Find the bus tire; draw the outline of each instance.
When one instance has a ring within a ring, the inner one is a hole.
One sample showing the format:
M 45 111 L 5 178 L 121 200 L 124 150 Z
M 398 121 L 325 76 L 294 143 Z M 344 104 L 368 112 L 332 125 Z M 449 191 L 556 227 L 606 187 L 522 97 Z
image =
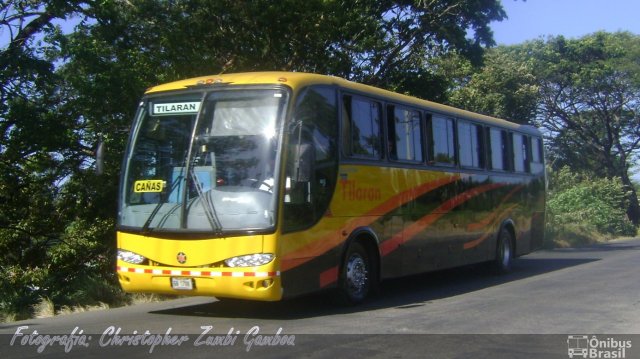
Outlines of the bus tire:
M 513 237 L 511 233 L 507 228 L 503 227 L 500 232 L 498 238 L 496 249 L 496 257 L 492 263 L 493 270 L 498 274 L 502 274 L 506 273 L 511 272 L 514 255 Z
M 356 241 L 351 244 L 346 252 L 341 268 L 339 279 L 337 298 L 338 303 L 345 305 L 355 305 L 363 302 L 371 290 L 372 286 L 372 278 L 373 274 L 372 270 L 371 259 L 365 247 L 360 243 Z

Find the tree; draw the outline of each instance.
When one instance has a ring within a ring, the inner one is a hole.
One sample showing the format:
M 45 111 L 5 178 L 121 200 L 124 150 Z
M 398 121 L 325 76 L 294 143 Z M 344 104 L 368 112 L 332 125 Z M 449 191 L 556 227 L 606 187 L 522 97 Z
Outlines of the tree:
M 551 38 L 545 43 L 538 41 L 524 45 L 522 51 L 535 55 L 535 72 L 539 81 L 540 97 L 538 122 L 549 132 L 552 158 L 556 165 L 570 164 L 574 167 L 586 169 L 599 176 L 610 178 L 619 177 L 628 194 L 627 216 L 637 226 L 640 220 L 640 207 L 635 189 L 630 179 L 629 171 L 640 149 L 640 64 L 637 60 L 640 50 L 640 37 L 627 33 L 617 33 L 613 34 L 600 32 L 577 40 L 568 40 L 562 37 Z
M 59 206 L 62 183 L 75 173 L 84 161 L 86 148 L 77 141 L 76 118 L 63 110 L 62 104 L 66 102 L 64 89 L 59 84 L 59 80 L 47 39 L 60 32 L 53 22 L 84 12 L 90 1 L 25 1 L 15 0 L 0 2 L 0 29 L 9 39 L 0 52 L 0 246 L 5 254 L 0 260 L 4 274 L 0 279 L 0 312 L 25 312 L 39 297 L 52 294 L 51 287 L 65 288 L 64 283 L 55 283 L 52 278 L 71 273 L 82 273 L 87 262 L 79 255 L 75 264 L 67 263 L 68 271 L 61 271 L 59 266 L 52 265 L 52 253 L 62 244 L 73 244 L 65 234 L 65 228 L 69 221 Z
M 29 97 L 28 91 L 34 85 L 39 86 L 45 83 L 53 71 L 53 66 L 51 61 L 45 57 L 46 47 L 36 43 L 37 37 L 53 33 L 57 30 L 53 20 L 63 20 L 76 14 L 83 13 L 92 0 L 51 1 L 5 0 L 0 2 L 0 30 L 7 38 L 8 42 L 0 52 L 0 96 L 3 104 L 15 96 Z M 4 106 L 1 110 L 6 110 Z
M 493 35 L 489 27 L 490 22 L 503 20 L 506 16 L 499 1 L 490 0 L 474 1 L 446 0 L 412 1 L 373 1 L 376 6 L 370 19 L 365 19 L 367 32 L 358 32 L 353 35 L 347 33 L 336 45 L 343 57 L 352 59 L 348 73 L 337 73 L 345 78 L 393 90 L 428 99 L 442 100 L 446 81 L 435 76 L 431 61 L 452 51 L 456 51 L 475 64 L 480 64 L 485 47 L 494 45 Z M 474 34 L 472 38 L 467 36 L 470 29 Z
M 429 1 L 387 0 L 308 0 L 258 1 L 206 0 L 73 0 L 12 0 L 0 2 L 0 24 L 12 40 L 0 55 L 1 96 L 0 113 L 0 246 L 8 254 L 0 260 L 8 275 L 0 278 L 0 310 L 13 311 L 27 308 L 40 297 L 47 296 L 57 305 L 113 299 L 114 295 L 107 285 L 113 282 L 113 242 L 120 160 L 133 114 L 144 89 L 150 85 L 197 75 L 236 71 L 283 70 L 317 72 L 336 75 L 429 98 L 438 98 L 445 81 L 434 74 L 428 61 L 453 49 L 476 61 L 484 46 L 493 44 L 489 23 L 505 16 L 498 0 L 433 0 Z M 93 173 L 93 149 L 99 140 L 109 147 L 104 176 Z M 64 35 L 53 23 L 75 15 L 80 22 L 71 35 Z
M 555 170 L 567 165 L 576 172 L 590 172 L 593 177 L 620 178 L 627 196 L 626 214 L 636 226 L 640 219 L 640 209 L 635 189 L 630 179 L 630 167 L 638 158 L 640 146 L 640 64 L 637 60 L 640 54 L 640 37 L 627 33 L 605 33 L 601 32 L 575 40 L 568 40 L 560 36 L 528 42 L 520 45 L 492 49 L 488 52 L 483 67 L 475 67 L 466 60 L 455 56 L 447 56 L 439 61 L 439 71 L 453 78 L 448 100 L 456 106 L 522 123 L 535 124 L 543 129 L 547 140 L 548 157 Z
M 452 105 L 476 112 L 509 120 L 513 122 L 525 124 L 532 124 L 535 120 L 539 96 L 539 87 L 533 72 L 532 63 L 523 58 L 513 56 L 511 47 L 498 47 L 487 51 L 481 68 L 474 67 L 469 61 L 455 54 L 445 56 L 437 61 L 441 64 L 440 71 L 454 79 L 451 83 L 454 87 L 449 90 L 448 100 Z

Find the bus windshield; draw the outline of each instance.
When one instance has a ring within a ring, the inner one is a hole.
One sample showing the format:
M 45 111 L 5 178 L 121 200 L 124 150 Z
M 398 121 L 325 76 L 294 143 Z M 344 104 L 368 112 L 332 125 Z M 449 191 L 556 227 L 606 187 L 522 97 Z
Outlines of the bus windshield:
M 119 225 L 124 228 L 138 229 L 143 232 L 188 230 L 214 232 L 246 230 L 269 230 L 275 225 L 276 201 L 275 188 L 282 119 L 288 93 L 283 90 L 244 90 L 221 90 L 149 97 L 141 102 L 129 148 L 125 158 L 120 198 Z

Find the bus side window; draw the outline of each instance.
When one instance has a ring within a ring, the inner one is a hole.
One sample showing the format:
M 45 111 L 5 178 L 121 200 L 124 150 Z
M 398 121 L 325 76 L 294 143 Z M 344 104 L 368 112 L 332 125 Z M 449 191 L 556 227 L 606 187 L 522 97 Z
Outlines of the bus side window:
M 531 173 L 535 174 L 539 174 L 543 172 L 544 168 L 542 140 L 536 137 L 531 137 Z
M 528 136 L 524 136 L 523 149 L 523 153 L 525 157 L 524 161 L 525 171 L 525 172 L 530 173 L 531 171 L 531 138 Z
M 382 116 L 380 103 L 378 102 L 359 97 L 346 95 L 343 100 L 344 109 L 343 110 L 343 129 L 345 130 L 344 137 L 344 143 L 347 156 L 356 158 L 371 159 L 381 159 L 381 122 Z
M 504 161 L 504 170 L 509 171 L 514 171 L 514 160 L 512 148 L 513 140 L 513 134 L 507 131 L 503 130 L 501 131 L 502 143 L 502 149 Z
M 504 171 L 509 169 L 507 162 L 508 154 L 506 141 L 507 137 L 505 131 L 495 128 L 490 128 L 488 131 L 490 154 L 491 169 L 495 170 Z
M 529 162 L 527 141 L 527 137 L 523 135 L 519 134 L 513 134 L 513 149 L 514 171 L 522 173 L 529 172 Z
M 484 168 L 483 132 L 482 127 L 465 121 L 458 121 L 458 144 L 460 165 L 464 167 L 477 169 Z
M 454 141 L 455 137 L 454 130 L 454 123 L 453 119 L 433 115 L 431 121 L 431 151 L 432 156 L 430 162 L 440 165 L 454 166 L 456 164 L 455 157 L 455 148 Z
M 422 162 L 423 158 L 423 134 L 420 115 L 421 114 L 417 111 L 389 105 L 388 108 L 388 140 L 389 158 L 393 160 L 413 162 Z

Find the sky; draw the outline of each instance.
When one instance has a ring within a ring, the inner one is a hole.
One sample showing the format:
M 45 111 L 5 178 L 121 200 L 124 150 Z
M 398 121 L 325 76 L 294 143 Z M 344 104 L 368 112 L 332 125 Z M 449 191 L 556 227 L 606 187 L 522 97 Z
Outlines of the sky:
M 491 27 L 494 32 L 494 38 L 498 45 L 513 45 L 542 37 L 562 35 L 568 38 L 578 38 L 602 30 L 609 32 L 626 31 L 636 34 L 640 34 L 640 0 L 502 0 L 503 7 L 507 13 L 508 19 L 498 22 L 492 22 Z

